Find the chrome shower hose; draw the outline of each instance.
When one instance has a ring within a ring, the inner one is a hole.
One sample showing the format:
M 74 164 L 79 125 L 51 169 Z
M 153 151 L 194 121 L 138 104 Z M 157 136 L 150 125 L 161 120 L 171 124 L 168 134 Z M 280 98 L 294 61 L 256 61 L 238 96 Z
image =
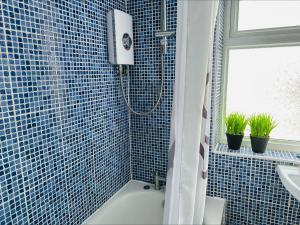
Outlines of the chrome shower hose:
M 137 112 L 131 107 L 129 101 L 128 103 L 128 99 L 130 101 L 129 96 L 127 101 L 125 91 L 123 85 L 123 74 L 121 73 L 119 73 L 120 77 L 120 84 L 122 92 L 123 97 L 126 104 L 131 113 L 141 116 L 146 116 L 150 114 L 157 108 L 159 104 L 163 93 L 164 83 L 164 55 L 165 54 L 161 53 L 161 74 L 160 78 L 161 78 L 160 92 L 158 98 L 156 102 L 153 106 L 149 111 L 141 112 Z M 129 71 L 127 71 L 128 77 L 128 88 L 129 86 Z M 129 89 L 128 90 L 129 92 Z

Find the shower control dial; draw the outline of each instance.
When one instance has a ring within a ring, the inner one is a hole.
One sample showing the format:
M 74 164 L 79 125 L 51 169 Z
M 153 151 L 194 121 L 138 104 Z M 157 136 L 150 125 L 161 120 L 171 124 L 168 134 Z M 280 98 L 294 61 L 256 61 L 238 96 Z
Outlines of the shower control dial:
M 130 50 L 130 49 L 132 45 L 132 39 L 128 33 L 124 33 L 126 34 L 123 34 L 122 41 L 123 45 L 126 50 Z

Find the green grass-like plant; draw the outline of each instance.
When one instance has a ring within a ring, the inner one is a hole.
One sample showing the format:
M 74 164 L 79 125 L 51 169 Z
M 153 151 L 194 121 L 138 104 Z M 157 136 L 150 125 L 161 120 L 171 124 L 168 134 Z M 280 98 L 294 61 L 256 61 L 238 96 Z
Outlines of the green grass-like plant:
M 235 112 L 230 114 L 225 118 L 226 132 L 227 134 L 234 135 L 244 135 L 244 132 L 248 123 L 248 121 L 245 116 L 245 115 Z
M 269 114 L 265 113 L 266 114 L 260 114 L 252 115 L 249 119 L 249 124 L 251 132 L 251 136 L 256 137 L 264 138 L 268 138 L 271 132 L 277 125 L 277 124 L 274 120 Z

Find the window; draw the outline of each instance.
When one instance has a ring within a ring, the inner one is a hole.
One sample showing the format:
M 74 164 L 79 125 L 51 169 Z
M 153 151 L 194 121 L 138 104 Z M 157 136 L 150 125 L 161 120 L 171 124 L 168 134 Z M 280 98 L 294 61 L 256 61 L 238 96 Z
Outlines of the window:
M 300 62 L 300 46 L 296 47 L 253 48 L 251 49 L 235 49 L 229 51 L 228 79 L 226 104 L 227 113 L 239 111 L 249 116 L 253 113 L 257 113 L 270 112 L 274 118 L 278 123 L 278 127 L 272 133 L 272 137 L 278 139 L 300 141 Z
M 295 26 L 300 25 L 300 1 L 290 0 L 276 0 L 272 1 L 268 0 L 264 1 L 255 1 L 251 0 L 247 1 L 243 0 L 244 1 L 240 1 L 238 11 L 238 30 L 249 30 L 271 28 Z
M 278 123 L 278 127 L 271 133 L 270 147 L 275 149 L 300 150 L 300 34 L 300 1 L 247 1 L 243 0 L 237 1 L 226 2 L 226 15 L 224 43 L 224 73 L 225 81 L 223 85 L 223 114 L 228 114 L 236 111 L 241 112 L 249 116 L 254 113 L 262 113 L 267 112 L 271 114 Z M 221 139 L 225 141 L 223 134 L 225 128 L 221 127 Z

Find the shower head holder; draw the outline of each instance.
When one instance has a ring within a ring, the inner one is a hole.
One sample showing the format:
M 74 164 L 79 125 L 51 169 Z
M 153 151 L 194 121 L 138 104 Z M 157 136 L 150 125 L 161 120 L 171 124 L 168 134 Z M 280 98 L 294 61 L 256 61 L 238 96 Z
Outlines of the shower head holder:
M 155 37 L 163 38 L 168 37 L 172 37 L 176 35 L 176 32 L 170 31 L 158 31 L 155 33 Z

